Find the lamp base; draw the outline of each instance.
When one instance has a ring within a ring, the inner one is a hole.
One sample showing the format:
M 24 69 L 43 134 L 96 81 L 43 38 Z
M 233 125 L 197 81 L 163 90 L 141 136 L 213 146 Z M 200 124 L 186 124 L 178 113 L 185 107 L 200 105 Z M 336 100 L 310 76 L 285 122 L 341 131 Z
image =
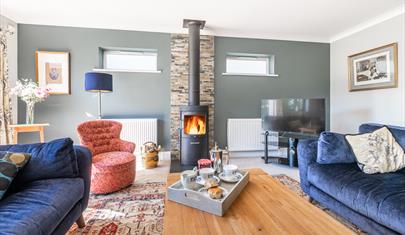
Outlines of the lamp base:
M 98 91 L 98 119 L 102 119 L 101 112 L 101 91 Z

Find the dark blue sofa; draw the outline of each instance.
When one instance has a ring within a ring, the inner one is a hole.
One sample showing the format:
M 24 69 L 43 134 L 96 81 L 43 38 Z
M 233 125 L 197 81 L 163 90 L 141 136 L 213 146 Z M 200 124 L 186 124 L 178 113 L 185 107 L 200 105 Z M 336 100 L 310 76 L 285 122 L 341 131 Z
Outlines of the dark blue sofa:
M 69 139 L 59 139 L 48 143 L 40 144 L 14 145 L 0 146 L 0 151 L 21 152 L 27 152 L 32 154 L 31 159 L 14 180 L 5 197 L 0 200 L 0 234 L 36 235 L 57 234 L 65 234 L 75 222 L 84 227 L 84 222 L 82 213 L 88 205 L 91 171 L 91 154 L 89 150 L 83 147 L 73 146 L 73 142 Z
M 356 225 L 361 229 L 371 234 L 405 234 L 405 170 L 403 169 L 397 172 L 389 173 L 368 175 L 362 172 L 355 163 L 325 164 L 319 164 L 316 162 L 318 139 L 301 140 L 298 145 L 298 157 L 301 185 L 302 189 L 313 199 L 349 221 Z M 405 127 L 388 126 L 390 130 L 399 144 L 405 149 Z M 359 133 L 364 133 L 374 131 L 383 125 L 376 124 L 362 124 L 359 129 Z

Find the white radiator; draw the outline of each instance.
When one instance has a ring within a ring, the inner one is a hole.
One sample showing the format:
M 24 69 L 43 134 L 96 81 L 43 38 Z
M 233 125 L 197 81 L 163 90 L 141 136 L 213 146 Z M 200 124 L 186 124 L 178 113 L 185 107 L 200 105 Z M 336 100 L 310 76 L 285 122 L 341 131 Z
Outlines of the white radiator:
M 229 151 L 241 151 L 245 152 L 256 151 L 264 151 L 264 135 L 261 134 L 265 132 L 261 129 L 261 119 L 228 119 L 227 124 L 227 140 Z M 269 142 L 277 143 L 273 146 L 269 146 L 269 149 L 275 148 L 276 150 L 278 147 L 278 132 L 271 132 L 269 138 Z
M 135 143 L 136 147 L 135 152 L 140 152 L 140 148 L 142 144 L 148 141 L 152 141 L 157 143 L 158 139 L 158 119 L 112 119 L 121 123 L 122 123 L 121 139 Z

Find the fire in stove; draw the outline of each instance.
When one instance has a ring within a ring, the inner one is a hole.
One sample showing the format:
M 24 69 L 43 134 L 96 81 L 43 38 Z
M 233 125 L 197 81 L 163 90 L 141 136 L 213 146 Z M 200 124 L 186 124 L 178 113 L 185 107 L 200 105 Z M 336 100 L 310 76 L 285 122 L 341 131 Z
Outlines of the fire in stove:
M 206 127 L 205 116 L 197 115 L 186 115 L 184 118 L 184 130 L 185 134 L 190 135 L 204 135 L 206 132 Z

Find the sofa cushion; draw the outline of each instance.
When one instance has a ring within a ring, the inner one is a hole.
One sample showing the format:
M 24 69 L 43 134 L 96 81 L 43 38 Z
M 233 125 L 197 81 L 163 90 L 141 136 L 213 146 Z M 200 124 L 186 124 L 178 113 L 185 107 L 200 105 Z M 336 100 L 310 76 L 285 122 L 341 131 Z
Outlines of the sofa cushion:
M 57 179 L 51 179 L 35 181 L 24 186 L 24 188 L 19 192 L 11 195 L 0 202 L 0 232 L 6 234 L 51 234 L 58 225 L 83 196 L 84 188 L 83 180 L 80 178 L 61 178 Z
M 367 174 L 394 172 L 405 167 L 405 154 L 403 149 L 396 141 L 387 127 L 383 127 L 372 132 L 358 135 L 347 135 L 346 138 L 352 148 L 359 166 L 362 171 Z
M 405 127 L 394 126 L 388 125 L 388 128 L 394 137 L 395 139 L 404 150 L 405 148 Z M 368 123 L 370 124 L 362 124 L 359 128 L 359 132 L 362 133 L 367 133 L 372 132 L 386 125 L 378 124 L 374 124 Z
M 105 172 L 111 171 L 113 172 L 117 172 L 121 171 L 126 170 L 128 165 L 134 165 L 135 159 L 135 158 L 134 154 L 127 152 L 107 152 L 105 153 L 99 154 L 94 156 L 93 159 L 93 166 L 97 168 L 98 169 L 102 169 L 104 173 Z
M 400 233 L 405 233 L 405 197 L 405 173 L 404 169 L 393 173 L 389 173 L 370 175 L 364 173 L 354 164 L 331 164 L 327 165 L 315 164 L 311 164 L 308 170 L 308 179 L 310 183 L 337 200 L 341 202 L 355 211 L 383 225 Z
M 31 156 L 30 154 L 22 153 L 16 153 L 6 152 L 0 151 L 0 199 L 2 199 L 9 186 L 10 186 L 12 181 L 13 181 L 17 174 L 24 166 L 29 160 Z
M 345 163 L 355 163 L 355 158 L 350 146 L 345 139 L 345 135 L 337 133 L 329 132 L 321 132 L 318 142 L 317 163 L 322 164 Z
M 73 141 L 69 138 L 64 138 L 51 141 L 47 143 L 26 144 L 2 146 L 0 150 L 12 152 L 23 152 L 31 154 L 31 159 L 21 171 L 21 173 L 16 177 L 15 182 L 20 185 L 37 180 L 44 179 L 77 177 L 78 173 L 77 159 L 73 147 Z

